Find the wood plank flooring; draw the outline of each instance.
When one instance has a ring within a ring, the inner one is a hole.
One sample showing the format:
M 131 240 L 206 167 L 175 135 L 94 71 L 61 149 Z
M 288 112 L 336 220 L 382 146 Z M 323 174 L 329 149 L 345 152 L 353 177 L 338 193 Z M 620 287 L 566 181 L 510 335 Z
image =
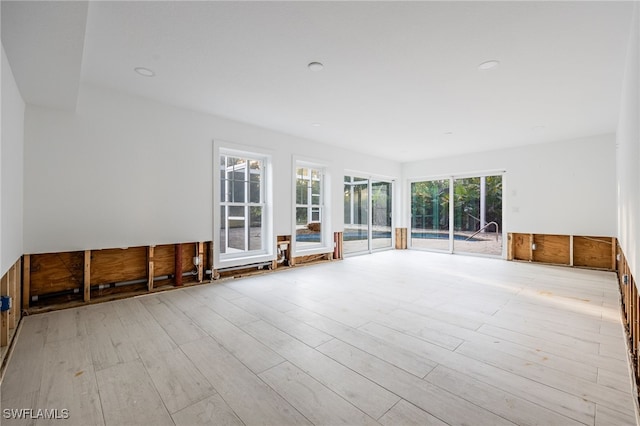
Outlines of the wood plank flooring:
M 611 273 L 415 251 L 389 251 L 253 277 L 193 287 L 130 299 L 26 317 L 0 389 L 2 425 L 76 424 L 81 425 L 462 425 L 521 425 L 614 426 L 637 425 L 615 275 Z M 7 418 L 8 412 L 32 408 L 27 417 L 36 417 L 37 409 L 68 410 L 69 419 Z

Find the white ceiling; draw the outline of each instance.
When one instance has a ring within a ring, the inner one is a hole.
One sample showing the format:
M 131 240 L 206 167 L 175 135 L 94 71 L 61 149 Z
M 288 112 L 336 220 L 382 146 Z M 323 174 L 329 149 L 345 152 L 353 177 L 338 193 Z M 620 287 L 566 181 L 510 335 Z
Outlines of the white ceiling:
M 51 106 L 52 99 L 60 98 L 58 107 L 69 107 L 69 97 L 77 96 L 79 82 L 96 84 L 197 111 L 201 111 L 399 161 L 407 161 L 612 132 L 616 129 L 623 69 L 631 18 L 632 2 L 152 2 L 92 2 L 82 12 L 83 2 L 2 2 L 2 41 L 26 102 Z M 478 71 L 479 63 L 496 58 L 502 64 L 494 70 Z M 145 66 L 157 74 L 152 78 L 141 77 L 132 69 Z M 324 70 L 312 73 L 306 65 L 314 60 L 324 63 Z

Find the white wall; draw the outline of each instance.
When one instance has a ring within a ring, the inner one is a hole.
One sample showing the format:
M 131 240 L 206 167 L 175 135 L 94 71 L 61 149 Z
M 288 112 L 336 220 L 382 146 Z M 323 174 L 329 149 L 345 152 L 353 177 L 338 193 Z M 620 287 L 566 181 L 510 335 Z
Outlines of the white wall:
M 633 25 L 629 42 L 622 93 L 622 99 L 617 136 L 617 173 L 618 195 L 618 237 L 622 248 L 628 261 L 633 275 L 636 280 L 640 279 L 640 251 L 637 246 L 640 238 L 640 100 L 640 5 L 635 4 L 634 9 Z
M 292 154 L 329 164 L 332 182 L 332 226 L 334 230 L 343 230 L 343 176 L 345 167 L 398 178 L 401 173 L 400 164 L 352 152 L 237 122 L 172 107 L 93 86 L 83 85 L 81 89 L 76 114 L 28 105 L 25 119 L 25 253 L 34 253 L 212 240 L 212 142 L 227 141 L 237 145 L 265 148 L 273 152 L 275 194 L 275 235 L 290 235 L 292 226 L 291 188 L 292 182 Z
M 505 170 L 503 194 L 503 226 L 505 232 L 587 235 L 592 236 L 616 236 L 615 155 L 615 138 L 613 134 L 473 154 L 404 164 L 404 178 L 411 179 L 420 177 L 445 176 Z M 410 194 L 405 191 L 407 201 L 403 217 L 408 225 Z
M 2 94 L 0 160 L 1 165 L 0 194 L 0 241 L 0 275 L 4 275 L 9 268 L 16 262 L 23 253 L 23 135 L 25 104 L 19 92 L 9 63 L 2 47 L 2 63 L 1 90 Z

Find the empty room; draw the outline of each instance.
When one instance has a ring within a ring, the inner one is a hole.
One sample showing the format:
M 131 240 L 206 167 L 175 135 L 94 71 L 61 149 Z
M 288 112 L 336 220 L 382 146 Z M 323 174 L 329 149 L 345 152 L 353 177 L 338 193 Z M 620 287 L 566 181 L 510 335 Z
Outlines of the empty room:
M 2 56 L 0 171 L 0 425 L 574 425 L 603 426 L 638 425 L 638 389 L 640 350 L 640 297 L 638 293 L 640 217 L 640 3 L 633 1 L 510 2 L 460 1 L 0 1 Z

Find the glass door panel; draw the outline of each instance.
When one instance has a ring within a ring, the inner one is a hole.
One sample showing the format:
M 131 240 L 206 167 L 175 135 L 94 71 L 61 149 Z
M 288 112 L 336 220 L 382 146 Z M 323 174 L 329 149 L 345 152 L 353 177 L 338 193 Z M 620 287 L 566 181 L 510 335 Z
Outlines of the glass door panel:
M 369 251 L 369 183 L 368 179 L 355 177 L 345 176 L 344 190 L 345 194 L 343 248 L 345 254 Z
M 389 182 L 381 182 L 373 181 L 371 184 L 372 194 L 371 198 L 372 218 L 372 236 L 371 247 L 373 250 L 383 248 L 390 248 L 392 245 L 392 184 Z
M 502 235 L 500 231 L 502 227 L 502 175 L 459 179 L 454 179 L 454 251 L 458 252 L 497 255 L 502 255 Z
M 411 183 L 411 226 L 410 239 L 411 247 L 436 250 L 449 250 L 449 195 L 450 179 L 415 182 Z

